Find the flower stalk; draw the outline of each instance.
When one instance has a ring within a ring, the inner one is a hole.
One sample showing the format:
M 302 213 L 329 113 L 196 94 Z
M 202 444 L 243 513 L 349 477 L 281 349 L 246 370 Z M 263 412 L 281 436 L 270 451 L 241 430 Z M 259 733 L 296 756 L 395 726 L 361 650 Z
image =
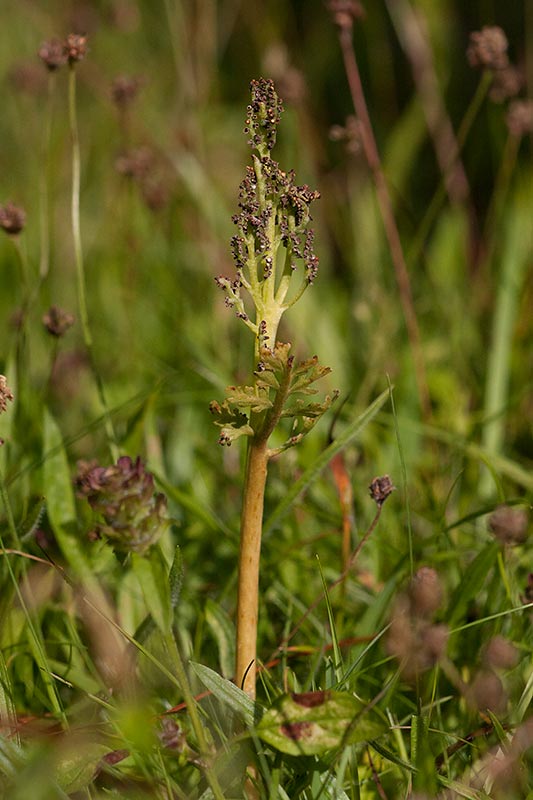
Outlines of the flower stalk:
M 251 83 L 252 101 L 248 107 L 245 129 L 253 154 L 239 192 L 239 211 L 232 219 L 238 230 L 230 242 L 236 268 L 233 280 L 221 275 L 215 280 L 225 294 L 225 302 L 254 335 L 254 369 L 252 385 L 228 387 L 224 403 L 212 402 L 210 408 L 221 431 L 218 443 L 228 445 L 243 435 L 249 439 L 242 507 L 237 610 L 236 683 L 255 698 L 259 571 L 264 501 L 269 460 L 298 443 L 309 432 L 336 397 L 336 392 L 319 402 L 309 402 L 307 396 L 315 394 L 312 384 L 330 372 L 329 368 L 320 366 L 316 357 L 297 363 L 290 353 L 291 344 L 277 341 L 278 327 L 283 314 L 297 301 L 317 275 L 318 259 L 313 250 L 314 231 L 309 227 L 311 203 L 319 197 L 318 192 L 296 184 L 294 171 L 285 172 L 271 157 L 283 106 L 271 80 L 261 79 Z M 285 422 L 286 439 L 280 446 L 269 447 L 270 435 Z

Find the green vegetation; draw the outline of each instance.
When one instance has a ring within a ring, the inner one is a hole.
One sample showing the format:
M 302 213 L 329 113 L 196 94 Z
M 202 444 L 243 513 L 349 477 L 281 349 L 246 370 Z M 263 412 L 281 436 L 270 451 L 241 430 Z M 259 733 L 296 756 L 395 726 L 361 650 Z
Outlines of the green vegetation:
M 528 3 L 390 0 L 361 7 L 350 0 L 326 3 L 109 0 L 67 4 L 26 1 L 6 15 L 0 65 L 2 78 L 0 239 L 0 438 L 0 796 L 10 800 L 68 798 L 284 799 L 533 798 L 533 580 L 530 512 L 533 489 L 532 387 L 533 107 L 533 15 Z

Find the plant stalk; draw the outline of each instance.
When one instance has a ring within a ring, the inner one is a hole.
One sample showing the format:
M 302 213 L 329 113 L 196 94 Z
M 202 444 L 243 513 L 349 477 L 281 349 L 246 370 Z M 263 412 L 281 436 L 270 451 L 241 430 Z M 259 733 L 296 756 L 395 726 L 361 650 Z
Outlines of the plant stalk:
M 71 64 L 69 78 L 69 92 L 68 97 L 70 130 L 72 147 L 72 181 L 71 204 L 71 218 L 76 270 L 79 314 L 84 343 L 88 354 L 95 381 L 99 399 L 104 413 L 104 423 L 110 451 L 113 459 L 117 460 L 119 456 L 113 424 L 106 400 L 103 382 L 95 362 L 93 348 L 93 341 L 89 323 L 89 318 L 86 297 L 86 286 L 80 225 L 80 189 L 81 167 L 79 135 L 76 108 L 76 74 L 75 67 Z
M 257 627 L 258 619 L 258 592 L 260 555 L 264 499 L 269 453 L 266 440 L 262 438 L 250 444 L 248 455 L 241 521 L 238 587 L 236 649 L 236 684 L 244 690 L 251 698 L 255 698 L 255 689 L 257 669 L 256 660 Z

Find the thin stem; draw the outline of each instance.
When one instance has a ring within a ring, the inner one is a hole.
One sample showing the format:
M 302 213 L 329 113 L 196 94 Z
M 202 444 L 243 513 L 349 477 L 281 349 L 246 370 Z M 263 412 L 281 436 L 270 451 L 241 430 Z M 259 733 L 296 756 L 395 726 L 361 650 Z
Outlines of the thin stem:
M 44 167 L 40 175 L 39 187 L 40 209 L 40 254 L 39 275 L 41 282 L 48 276 L 50 263 L 50 217 L 49 208 L 50 186 L 51 146 L 51 137 L 54 95 L 55 91 L 55 76 L 53 72 L 49 72 L 48 77 L 46 110 L 42 146 L 42 158 Z
M 69 76 L 69 115 L 72 149 L 72 182 L 71 205 L 71 220 L 74 246 L 80 321 L 84 342 L 88 353 L 100 400 L 104 413 L 104 423 L 110 451 L 113 459 L 117 460 L 119 454 L 112 419 L 106 402 L 104 386 L 95 362 L 93 348 L 93 341 L 89 323 L 89 318 L 86 297 L 86 286 L 80 224 L 80 188 L 81 166 L 79 137 L 76 108 L 76 75 L 75 66 L 71 64 Z
M 267 474 L 268 455 L 267 442 L 262 439 L 251 443 L 248 453 L 241 522 L 238 588 L 236 651 L 236 684 L 244 690 L 250 697 L 255 698 L 255 688 L 257 668 L 256 664 L 259 570 L 264 498 Z
M 339 39 L 347 77 L 354 107 L 361 126 L 361 137 L 366 159 L 374 178 L 376 193 L 393 264 L 413 359 L 419 399 L 424 417 L 428 419 L 431 414 L 431 406 L 418 322 L 415 311 L 409 275 L 393 210 L 389 191 L 383 171 L 367 107 L 353 44 L 351 26 L 342 26 L 339 30 Z
M 411 267 L 418 259 L 422 251 L 430 231 L 446 198 L 446 180 L 449 170 L 442 175 L 439 185 L 432 199 L 407 255 L 407 262 Z M 456 139 L 457 158 L 461 153 L 473 123 L 480 109 L 492 81 L 492 73 L 486 71 L 479 83 L 474 96 L 467 110 L 459 128 Z
M 212 768 L 211 763 L 211 753 L 199 715 L 195 699 L 191 691 L 188 679 L 178 646 L 171 631 L 166 637 L 166 644 L 172 654 L 174 668 L 176 673 L 177 681 L 179 682 L 194 733 L 198 742 L 199 748 L 204 762 L 203 765 L 205 776 L 213 793 L 215 800 L 224 800 L 224 796 L 217 777 Z

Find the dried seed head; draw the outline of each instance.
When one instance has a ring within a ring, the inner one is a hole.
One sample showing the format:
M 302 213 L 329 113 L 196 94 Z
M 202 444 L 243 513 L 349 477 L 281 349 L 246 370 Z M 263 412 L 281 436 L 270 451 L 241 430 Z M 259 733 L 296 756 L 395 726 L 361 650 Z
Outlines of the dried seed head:
M 370 495 L 379 507 L 381 507 L 385 501 L 395 489 L 389 476 L 387 475 L 381 477 L 377 477 L 373 479 L 369 487 Z
M 117 107 L 123 110 L 129 106 L 135 100 L 143 82 L 137 77 L 123 76 L 119 76 L 113 81 L 111 89 L 112 98 Z
M 419 674 L 435 665 L 439 660 L 445 656 L 449 632 L 446 625 L 432 625 L 427 620 L 411 615 L 410 604 L 406 597 L 402 596 L 397 601 L 386 641 L 387 650 L 399 660 L 402 674 L 408 681 L 414 680 Z
M 26 220 L 26 213 L 22 208 L 15 205 L 11 202 L 9 202 L 4 206 L 0 206 L 0 226 L 8 235 L 17 235 L 23 230 Z
M 430 617 L 438 610 L 441 605 L 443 597 L 442 583 L 435 569 L 428 567 L 421 567 L 414 575 L 409 588 L 409 596 L 412 615 L 423 617 Z
M 54 305 L 53 304 L 43 316 L 42 321 L 48 333 L 55 337 L 62 337 L 66 332 L 74 323 L 75 319 L 74 315 Z
M 8 385 L 6 377 L 4 375 L 0 375 L 0 413 L 7 411 L 7 401 L 11 402 L 15 399 L 12 391 Z
M 489 96 L 492 101 L 498 103 L 502 103 L 509 99 L 514 97 L 519 94 L 524 82 L 523 76 L 519 69 L 510 64 L 508 66 L 498 71 L 494 72 L 493 81 L 489 92 Z
M 358 153 L 361 149 L 362 140 L 361 133 L 361 127 L 360 123 L 354 115 L 349 115 L 346 119 L 345 126 L 335 125 L 330 128 L 329 137 L 332 141 L 343 141 L 347 152 L 353 155 Z
M 80 462 L 76 482 L 79 497 L 85 497 L 94 511 L 100 515 L 103 521 L 97 527 L 96 531 L 112 541 L 118 551 L 144 553 L 158 540 L 168 526 L 167 505 L 164 495 L 154 493 L 154 477 L 146 471 L 140 457 L 134 463 L 130 457 L 122 456 L 113 466 L 101 467 L 94 463 Z
M 64 43 L 55 38 L 42 43 L 38 51 L 38 55 L 48 70 L 51 72 L 55 71 L 63 65 L 67 63 L 68 57 L 66 52 Z
M 515 666 L 518 660 L 518 652 L 514 645 L 502 636 L 497 635 L 488 642 L 484 650 L 484 662 L 489 668 L 496 669 L 510 669 Z
M 481 711 L 490 710 L 497 713 L 505 710 L 507 703 L 507 697 L 502 683 L 500 679 L 494 672 L 482 670 L 475 677 L 472 683 L 466 690 L 466 698 L 469 705 Z
M 72 65 L 82 60 L 86 55 L 88 51 L 87 44 L 87 36 L 78 34 L 69 34 L 66 39 L 63 45 L 64 54 L 70 65 Z
M 505 505 L 500 505 L 494 511 L 489 518 L 488 525 L 489 529 L 502 544 L 509 545 L 515 545 L 523 543 L 526 539 L 528 523 L 528 512 L 524 509 L 520 509 Z
M 352 29 L 354 20 L 365 17 L 365 13 L 362 4 L 356 0 L 329 0 L 327 7 L 331 14 L 335 23 L 340 29 L 348 30 Z
M 533 100 L 516 100 L 509 105 L 506 120 L 507 126 L 511 135 L 517 138 L 520 138 L 527 134 L 533 133 Z
M 497 26 L 484 26 L 481 31 L 472 32 L 470 35 L 470 41 L 467 50 L 467 57 L 471 66 L 477 68 L 487 68 L 493 70 L 501 70 L 508 66 L 509 60 L 507 55 L 508 43 L 507 37 L 501 28 Z

